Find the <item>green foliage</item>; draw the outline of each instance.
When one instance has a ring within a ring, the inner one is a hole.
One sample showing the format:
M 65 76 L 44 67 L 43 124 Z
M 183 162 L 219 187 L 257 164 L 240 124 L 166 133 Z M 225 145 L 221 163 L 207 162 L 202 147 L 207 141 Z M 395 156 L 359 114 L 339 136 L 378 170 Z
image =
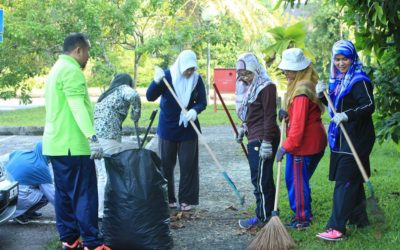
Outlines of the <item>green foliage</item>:
M 23 102 L 29 102 L 30 87 L 24 83 L 25 79 L 42 74 L 46 74 L 49 68 L 54 62 L 62 49 L 62 43 L 66 34 L 79 31 L 87 33 L 92 41 L 92 48 L 91 53 L 93 57 L 103 54 L 101 43 L 101 29 L 102 25 L 97 18 L 100 10 L 106 7 L 104 1 L 94 0 L 83 0 L 71 2 L 66 0 L 53 0 L 49 1 L 29 0 L 23 0 L 19 1 L 1 1 L 1 6 L 5 12 L 5 20 L 4 43 L 0 44 L 0 98 L 9 98 L 14 97 L 18 94 Z
M 267 65 L 270 65 L 275 60 L 277 55 L 281 55 L 283 51 L 289 48 L 294 48 L 294 47 L 303 49 L 306 56 L 310 58 L 313 61 L 315 61 L 315 57 L 308 48 L 305 48 L 305 41 L 306 37 L 305 22 L 299 22 L 286 28 L 282 26 L 276 27 L 267 31 L 271 35 L 274 40 L 274 43 L 267 47 L 263 52 L 266 56 Z
M 330 72 L 331 54 L 331 48 L 334 43 L 340 39 L 340 14 L 338 9 L 335 4 L 329 3 L 319 3 L 319 2 L 315 4 L 318 9 L 312 17 L 312 31 L 308 33 L 307 42 L 309 48 L 311 48 L 315 55 L 316 60 L 314 65 L 319 75 L 321 80 L 327 81 Z M 342 32 L 346 34 L 343 36 L 347 36 L 347 32 Z
M 396 62 L 400 62 L 400 55 L 392 48 L 383 55 L 381 59 L 381 63 L 375 71 L 374 76 L 374 80 L 377 92 L 375 96 L 376 106 L 379 113 L 376 125 L 379 130 L 378 135 L 380 142 L 391 139 L 398 144 L 400 143 L 400 87 L 399 83 L 400 79 L 400 65 Z

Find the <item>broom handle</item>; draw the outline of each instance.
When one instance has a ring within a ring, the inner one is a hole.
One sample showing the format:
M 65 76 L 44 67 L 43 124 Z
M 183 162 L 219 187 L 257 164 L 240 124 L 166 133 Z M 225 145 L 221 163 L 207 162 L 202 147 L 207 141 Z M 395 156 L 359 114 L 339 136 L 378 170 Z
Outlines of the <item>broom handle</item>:
M 239 199 L 241 204 L 245 203 L 244 202 L 244 196 L 241 196 L 238 190 L 233 182 L 217 159 L 215 155 L 209 146 L 206 142 L 204 137 L 199 130 L 196 125 L 192 120 L 188 120 L 197 134 L 200 140 L 206 148 L 216 164 L 218 168 L 222 173 L 225 179 L 233 190 L 235 194 L 238 198 Z M 174 91 L 168 82 L 164 77 L 163 80 L 165 84 L 185 115 L 188 111 L 183 106 L 176 95 Z
M 213 87 L 214 85 L 214 89 L 218 96 L 228 117 L 232 127 L 234 131 L 236 136 L 238 136 L 238 132 L 235 124 L 231 116 L 229 111 L 226 106 L 222 97 L 216 84 L 214 82 Z M 244 142 L 241 142 L 241 146 L 244 153 L 246 157 L 247 159 L 248 157 L 248 153 L 246 148 L 243 143 Z
M 137 138 L 138 146 L 140 150 L 141 148 L 141 142 L 139 134 L 139 129 L 137 120 L 136 122 L 135 120 L 134 125 Z
M 343 124 L 341 122 L 340 125 L 339 125 L 346 140 L 356 161 L 358 167 L 361 173 L 363 178 L 366 183 L 370 183 L 369 179 L 366 173 L 362 163 L 350 138 Z M 336 112 L 335 108 L 330 97 L 326 92 L 327 91 L 323 91 L 323 93 L 327 101 L 329 106 L 334 114 L 335 116 Z
M 277 173 L 276 190 L 274 203 L 274 207 L 273 211 L 277 211 L 278 207 L 278 202 L 280 187 L 281 171 L 282 161 L 283 160 L 279 161 L 278 160 Z M 281 125 L 280 132 L 280 142 L 278 150 L 282 145 L 283 143 L 284 134 L 286 126 L 286 123 L 283 118 Z
M 203 143 L 206 148 L 217 165 L 218 168 L 223 172 L 225 171 L 215 156 L 211 149 L 205 141 L 203 136 L 197 127 L 195 123 L 191 120 L 189 120 L 190 123 L 197 134 L 199 138 Z M 183 106 L 176 95 L 172 88 L 168 82 L 164 77 L 163 80 L 165 84 L 170 91 L 176 101 L 182 110 L 185 115 L 187 112 L 187 110 Z

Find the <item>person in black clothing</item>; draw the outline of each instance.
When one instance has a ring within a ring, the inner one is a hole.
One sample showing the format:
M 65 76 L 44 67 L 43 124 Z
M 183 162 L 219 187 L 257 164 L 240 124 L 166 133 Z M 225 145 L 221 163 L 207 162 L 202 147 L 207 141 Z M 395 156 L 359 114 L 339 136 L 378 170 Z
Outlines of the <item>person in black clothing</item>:
M 256 216 L 246 219 L 240 219 L 238 222 L 240 227 L 244 229 L 249 229 L 257 226 L 261 226 L 269 220 L 274 204 L 275 188 L 273 176 L 273 164 L 280 138 L 280 134 L 278 126 L 276 122 L 276 97 L 277 93 L 276 86 L 268 76 L 265 70 L 258 61 L 257 57 L 251 53 L 245 53 L 239 57 L 236 63 L 237 76 L 236 85 L 236 111 L 238 116 L 242 122 L 237 140 L 240 143 L 245 135 L 247 135 L 248 143 L 247 147 L 248 151 L 248 159 L 250 167 L 251 179 L 254 189 L 254 193 L 256 200 Z
M 326 226 L 327 231 L 318 234 L 317 237 L 327 240 L 341 240 L 346 231 L 346 223 L 353 224 L 358 227 L 363 227 L 369 224 L 368 217 L 366 211 L 366 201 L 362 175 L 357 165 L 348 143 L 344 137 L 339 125 L 342 122 L 360 158 L 368 176 L 370 175 L 370 167 L 369 156 L 372 150 L 375 140 L 374 126 L 372 120 L 372 114 L 375 108 L 373 94 L 373 87 L 370 79 L 363 70 L 363 66 L 359 59 L 353 43 L 346 40 L 340 40 L 333 45 L 332 52 L 332 57 L 330 79 L 329 87 L 323 83 L 318 83 L 316 87 L 316 92 L 321 99 L 326 105 L 327 101 L 323 96 L 323 92 L 327 89 L 337 113 L 334 115 L 332 110 L 328 109 L 332 118 L 328 132 L 328 139 L 331 150 L 329 179 L 336 182 L 333 197 L 333 207 L 331 216 Z

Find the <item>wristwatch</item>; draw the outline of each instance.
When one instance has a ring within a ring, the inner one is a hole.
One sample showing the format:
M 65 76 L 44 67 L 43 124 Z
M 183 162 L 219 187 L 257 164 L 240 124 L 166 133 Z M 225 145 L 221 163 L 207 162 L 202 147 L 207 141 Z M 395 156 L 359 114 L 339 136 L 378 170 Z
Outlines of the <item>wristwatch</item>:
M 93 137 L 88 137 L 89 142 L 93 143 L 94 141 L 94 143 L 99 141 L 98 140 L 98 139 L 96 135 L 91 136 Z

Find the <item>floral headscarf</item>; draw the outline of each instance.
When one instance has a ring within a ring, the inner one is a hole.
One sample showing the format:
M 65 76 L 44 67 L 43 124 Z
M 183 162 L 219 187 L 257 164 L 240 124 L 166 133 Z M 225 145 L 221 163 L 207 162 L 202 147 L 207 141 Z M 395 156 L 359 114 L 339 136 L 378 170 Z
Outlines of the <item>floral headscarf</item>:
M 236 63 L 236 71 L 243 70 L 251 71 L 254 75 L 253 82 L 249 85 L 245 84 L 239 75 L 237 73 L 236 86 L 236 111 L 239 118 L 245 123 L 247 119 L 248 106 L 255 101 L 260 91 L 270 84 L 274 84 L 267 74 L 266 70 L 262 67 L 257 58 L 253 53 L 245 53 L 240 56 Z

